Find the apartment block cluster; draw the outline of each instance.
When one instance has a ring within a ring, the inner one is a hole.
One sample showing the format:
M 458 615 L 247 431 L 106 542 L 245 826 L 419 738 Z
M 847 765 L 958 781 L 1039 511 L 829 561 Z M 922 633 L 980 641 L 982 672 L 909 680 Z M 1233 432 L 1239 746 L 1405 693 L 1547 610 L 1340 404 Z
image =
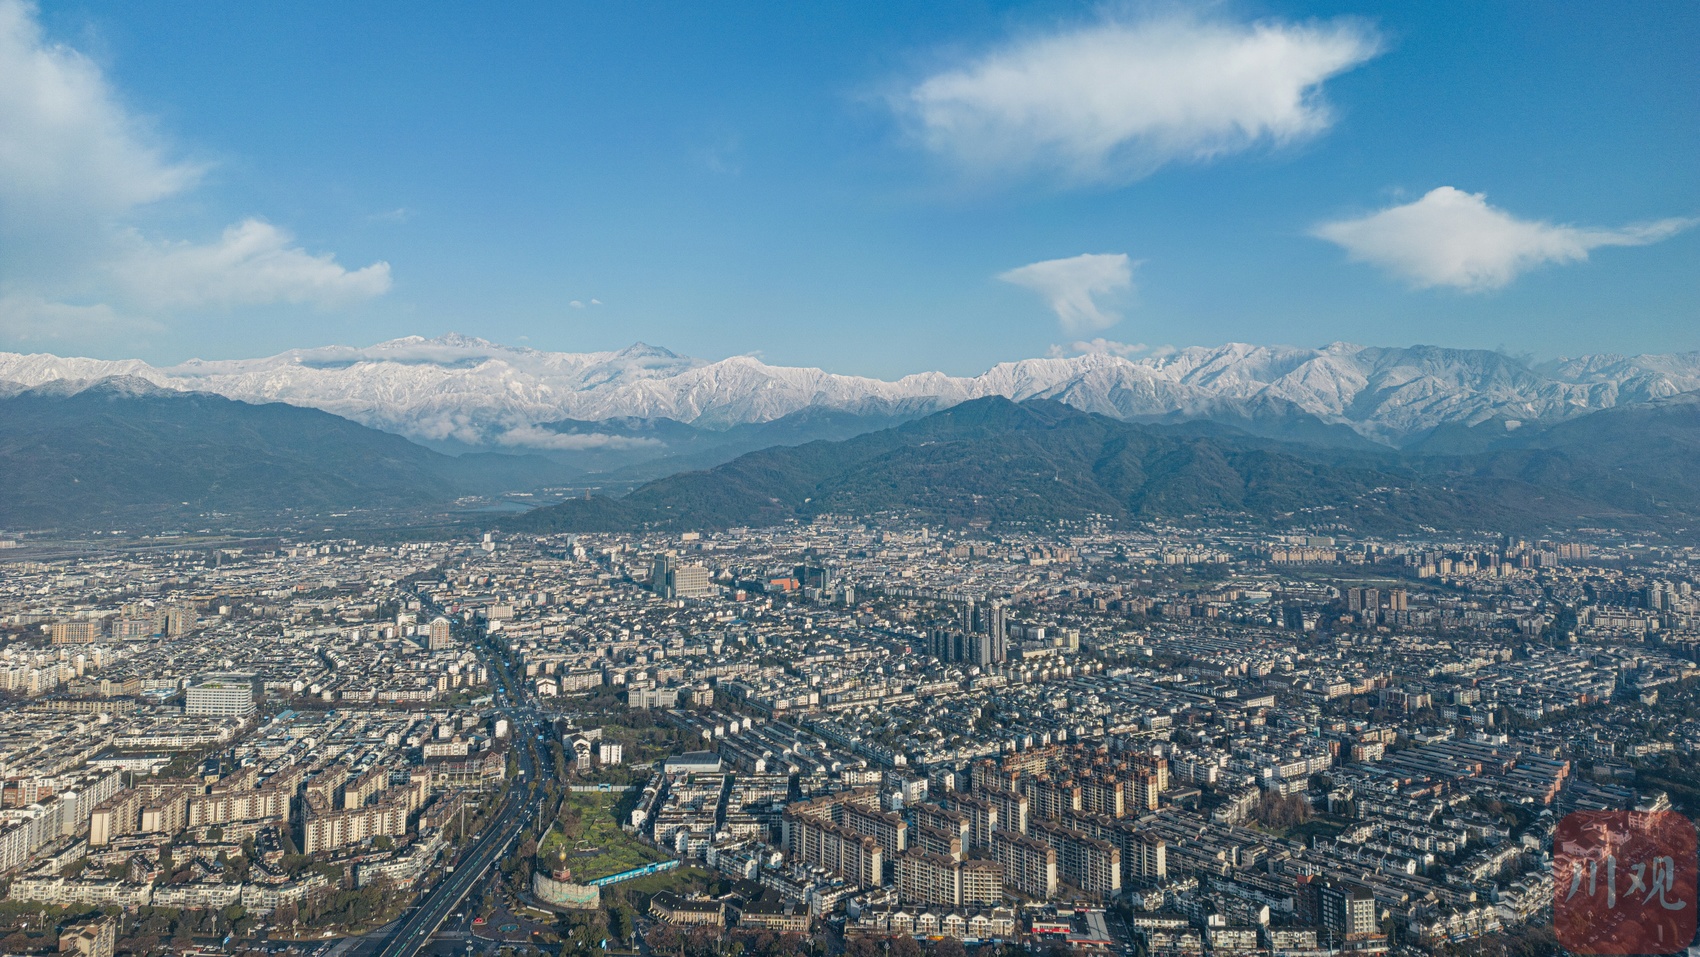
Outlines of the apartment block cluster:
M 31 871 L 29 855 L 7 857 L 6 869 L 22 872 L 9 889 L 11 899 L 57 904 L 224 908 L 237 903 L 260 914 L 332 889 L 321 871 L 294 875 L 279 866 L 289 847 L 323 862 L 345 863 L 356 886 L 382 878 L 404 887 L 417 880 L 440 855 L 457 812 L 478 786 L 463 774 L 448 774 L 421 753 L 433 741 L 483 737 L 484 719 L 476 716 L 383 711 L 280 713 L 219 759 L 228 770 L 188 777 L 132 776 L 128 785 L 118 771 L 73 782 L 43 806 L 27 826 L 43 831 L 31 851 L 41 866 Z M 204 863 L 248 855 L 256 847 L 247 883 L 220 879 L 221 868 L 193 866 L 186 881 L 158 871 L 162 848 Z M 88 865 L 78 877 L 60 876 L 66 862 L 87 859 Z
M 11 563 L 0 577 L 0 682 L 11 698 L 0 714 L 0 864 L 10 900 L 68 907 L 242 908 L 257 916 L 381 880 L 405 889 L 426 877 L 464 826 L 466 813 L 506 778 L 506 724 L 492 709 L 490 668 L 463 639 L 467 625 L 405 583 L 466 545 L 370 547 L 339 541 L 252 549 L 219 548 Z M 106 932 L 98 927 L 70 935 L 98 947 Z M 228 862 L 241 859 L 243 879 L 233 880 Z

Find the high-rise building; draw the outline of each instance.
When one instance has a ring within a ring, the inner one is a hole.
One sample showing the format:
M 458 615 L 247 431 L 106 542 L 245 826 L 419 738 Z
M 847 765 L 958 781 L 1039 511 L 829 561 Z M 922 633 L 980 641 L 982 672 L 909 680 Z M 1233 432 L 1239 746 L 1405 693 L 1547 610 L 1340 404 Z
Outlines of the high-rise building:
M 229 676 L 210 676 L 187 688 L 185 700 L 185 715 L 234 716 L 245 717 L 254 713 L 256 709 L 252 680 Z
M 92 619 L 71 619 L 52 623 L 49 629 L 53 645 L 91 644 L 97 641 L 101 633 L 100 621 Z
M 1030 800 L 1026 795 L 996 788 L 991 788 L 978 795 L 996 808 L 996 827 L 1022 834 L 1028 833 L 1030 814 Z
M 959 862 L 937 855 L 917 850 L 900 855 L 896 862 L 898 895 L 901 902 L 911 904 L 956 906 L 960 892 L 957 868 Z
M 1001 902 L 1003 894 L 1003 869 L 996 861 L 980 860 L 956 860 L 916 849 L 899 856 L 896 863 L 898 894 L 902 903 L 952 907 L 992 905 Z
M 1059 819 L 1065 811 L 1081 811 L 1083 803 L 1083 789 L 1078 783 L 1071 780 L 1053 780 L 1048 774 L 1024 775 L 1017 782 L 1022 794 L 1028 798 L 1030 811 L 1035 818 L 1054 820 Z
M 847 827 L 873 838 L 880 844 L 888 861 L 908 848 L 908 825 L 899 814 L 881 810 L 877 807 L 866 807 L 858 803 L 846 802 L 842 808 L 843 822 Z
M 1142 811 L 1153 811 L 1159 808 L 1161 790 L 1157 774 L 1149 770 L 1140 769 L 1133 772 L 1132 785 L 1132 800 L 1135 808 Z
M 987 667 L 1007 661 L 1007 641 L 999 633 L 986 631 L 984 626 L 989 619 L 985 615 L 974 614 L 967 616 L 976 627 L 971 629 L 955 627 L 934 629 L 928 633 L 926 651 L 943 663 L 966 663 Z
M 799 565 L 794 567 L 794 576 L 807 597 L 818 600 L 828 597 L 832 594 L 836 584 L 836 578 L 833 569 L 823 566 Z
M 1159 793 L 1167 791 L 1170 785 L 1170 775 L 1168 759 L 1159 755 L 1147 753 L 1141 753 L 1130 756 L 1130 761 L 1136 768 L 1149 772 L 1153 779 L 1153 785 Z M 1152 809 L 1157 805 L 1151 804 Z
M 947 808 L 962 815 L 970 824 L 973 847 L 983 848 L 990 847 L 994 832 L 1000 827 L 998 806 L 980 796 L 951 792 L 942 799 Z
M 1057 854 L 1047 842 L 999 829 L 993 833 L 990 845 L 991 858 L 1002 865 L 1005 884 L 1021 893 L 1039 900 L 1049 899 L 1056 894 L 1058 883 Z
M 1324 881 L 1315 887 L 1318 916 L 1323 927 L 1338 940 L 1361 939 L 1379 933 L 1376 903 L 1372 892 L 1361 885 L 1335 881 Z
M 1109 898 L 1119 893 L 1121 887 L 1122 865 L 1119 847 L 1081 832 L 1045 820 L 1033 822 L 1033 836 L 1051 846 L 1057 853 L 1058 870 L 1070 883 L 1091 894 Z
M 443 650 L 452 647 L 452 623 L 445 617 L 440 616 L 432 620 L 428 627 L 427 646 L 429 650 Z
M 681 565 L 674 553 L 668 552 L 656 556 L 651 565 L 651 590 L 659 597 L 666 599 L 711 597 L 715 592 L 708 570 L 699 564 Z
M 828 817 L 817 817 L 788 808 L 782 818 L 786 846 L 792 861 L 807 865 L 818 865 L 843 877 L 846 881 L 858 886 L 877 887 L 884 882 L 884 853 L 879 843 L 872 838 L 835 823 Z
M 673 570 L 672 580 L 671 597 L 684 598 L 705 598 L 713 596 L 715 592 L 709 572 L 704 566 L 696 564 L 680 565 Z
M 973 824 L 968 815 L 936 804 L 921 803 L 914 805 L 911 812 L 917 829 L 925 829 L 941 836 L 936 839 L 958 844 L 964 852 L 973 846 L 974 837 Z
M 650 573 L 650 586 L 653 593 L 662 598 L 669 598 L 673 597 L 670 593 L 672 573 L 677 564 L 676 555 L 670 551 L 655 556 L 652 561 Z
M 994 601 L 989 606 L 986 617 L 986 633 L 991 640 L 993 660 L 997 662 L 1007 661 L 1008 655 L 1008 642 L 1007 609 L 1002 601 Z
M 1166 861 L 1167 841 L 1154 835 L 1135 832 L 1122 844 L 1124 872 L 1132 879 L 1143 882 L 1161 881 L 1167 878 Z
M 1124 817 L 1126 811 L 1126 801 L 1127 783 L 1121 780 L 1109 777 L 1089 777 L 1080 784 L 1081 810 L 1114 818 Z
M 908 835 L 911 848 L 959 862 L 964 858 L 964 846 L 966 842 L 961 833 L 917 823 Z
M 178 602 L 167 607 L 165 611 L 165 634 L 169 637 L 180 637 L 193 630 L 198 621 L 194 608 Z

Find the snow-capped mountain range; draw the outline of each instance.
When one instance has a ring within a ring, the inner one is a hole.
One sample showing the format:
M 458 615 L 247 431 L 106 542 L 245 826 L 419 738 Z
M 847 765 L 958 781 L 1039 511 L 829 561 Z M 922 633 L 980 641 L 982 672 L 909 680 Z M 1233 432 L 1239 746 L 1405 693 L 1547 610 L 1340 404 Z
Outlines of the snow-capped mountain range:
M 208 392 L 251 402 L 273 401 L 321 409 L 373 427 L 429 442 L 489 447 L 572 449 L 625 441 L 614 434 L 563 434 L 548 425 L 565 419 L 668 418 L 710 430 L 767 422 L 812 408 L 881 415 L 918 414 L 978 397 L 1049 398 L 1118 418 L 1255 418 L 1305 413 L 1383 444 L 1403 445 L 1443 425 L 1503 421 L 1509 428 L 1700 390 L 1700 353 L 1631 356 L 1593 355 L 1532 365 L 1496 352 L 1433 347 L 1383 348 L 1337 343 L 1315 349 L 1237 344 L 1188 348 L 1134 359 L 1099 353 L 1003 363 L 972 378 L 926 372 L 891 381 L 766 364 L 747 355 L 709 362 L 639 343 L 618 352 L 552 353 L 451 334 L 436 338 L 405 337 L 362 348 L 339 346 L 294 350 L 266 358 L 191 362 L 162 369 L 137 360 L 107 360 L 0 352 L 0 381 L 26 387 L 129 376 L 172 390 Z

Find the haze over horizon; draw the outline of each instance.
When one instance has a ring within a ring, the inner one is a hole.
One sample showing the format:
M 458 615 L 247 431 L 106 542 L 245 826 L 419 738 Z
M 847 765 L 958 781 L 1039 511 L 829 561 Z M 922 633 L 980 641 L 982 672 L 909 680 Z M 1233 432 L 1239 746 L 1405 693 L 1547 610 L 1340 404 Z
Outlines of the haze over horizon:
M 882 18 L 754 3 L 729 10 L 538 5 L 406 15 L 397 7 L 241 8 L 188 19 L 109 1 L 0 6 L 0 350 L 175 364 L 457 331 L 504 344 L 570 352 L 611 351 L 640 340 L 709 359 L 756 352 L 769 363 L 890 379 L 929 369 L 972 376 L 1002 361 L 1094 350 L 1139 355 L 1154 347 L 1337 342 L 1495 349 L 1539 358 L 1700 350 L 1700 176 L 1690 158 L 1700 152 L 1699 77 L 1683 66 L 1700 33 L 1700 12 L 1681 4 L 1490 11 L 1471 4 L 1311 3 L 1145 4 L 989 3 Z

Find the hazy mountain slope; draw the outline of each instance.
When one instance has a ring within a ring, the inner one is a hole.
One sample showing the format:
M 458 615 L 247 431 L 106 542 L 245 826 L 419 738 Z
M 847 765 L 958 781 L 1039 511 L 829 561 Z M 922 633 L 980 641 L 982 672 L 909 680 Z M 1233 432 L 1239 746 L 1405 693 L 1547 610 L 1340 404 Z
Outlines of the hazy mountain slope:
M 634 484 L 675 473 L 710 468 L 750 452 L 776 446 L 797 445 L 816 440 L 839 440 L 889 427 L 916 417 L 919 413 L 858 413 L 814 406 L 770 421 L 743 424 L 724 429 L 703 428 L 666 418 L 613 418 L 596 421 L 564 420 L 539 426 L 556 437 L 539 436 L 536 444 L 553 447 L 570 458 L 574 468 L 597 474 L 594 481 L 603 485 Z
M 510 527 L 524 531 L 563 531 L 629 527 L 645 523 L 679 528 L 766 525 L 828 513 L 868 517 L 896 511 L 940 521 L 1050 522 L 1101 517 L 1116 521 L 1236 515 L 1277 524 L 1302 513 L 1307 521 L 1341 522 L 1357 528 L 1384 530 L 1422 526 L 1528 528 L 1546 523 L 1631 518 L 1633 512 L 1606 498 L 1581 496 L 1548 475 L 1495 468 L 1485 460 L 1449 470 L 1419 470 L 1396 453 L 1338 453 L 1228 433 L 1207 435 L 1127 423 L 1041 399 L 1020 403 L 987 397 L 903 425 L 836 443 L 819 442 L 752 453 L 710 470 L 679 475 L 650 483 L 624 497 L 571 501 L 509 520 Z
M 1700 515 L 1700 394 L 1690 393 L 1637 405 L 1623 406 L 1540 429 L 1518 429 L 1491 451 L 1456 463 L 1456 471 L 1482 478 L 1513 478 L 1539 488 L 1559 488 L 1593 500 L 1615 503 L 1629 510 L 1686 519 Z
M 325 347 L 248 360 L 192 361 L 172 368 L 41 355 L 0 354 L 0 378 L 32 385 L 113 375 L 138 376 L 165 388 L 211 392 L 244 401 L 288 403 L 323 410 L 414 439 L 490 448 L 540 448 L 616 470 L 647 459 L 696 454 L 662 439 L 653 444 L 559 439 L 549 423 L 667 420 L 715 432 L 771 422 L 812 410 L 900 420 L 985 396 L 1051 399 L 1118 419 L 1223 420 L 1256 433 L 1330 444 L 1351 443 L 1345 432 L 1379 443 L 1403 445 L 1444 426 L 1469 426 L 1492 420 L 1550 423 L 1622 404 L 1646 402 L 1700 388 L 1700 354 L 1580 357 L 1535 366 L 1495 352 L 1434 347 L 1380 348 L 1338 343 L 1317 349 L 1235 344 L 1184 349 L 1137 358 L 1098 354 L 1004 362 L 974 377 L 925 372 L 890 381 L 769 365 L 747 355 L 709 362 L 641 344 L 617 352 L 549 353 L 452 335 L 434 339 L 407 337 L 363 348 Z
M 161 514 L 212 509 L 251 512 L 330 508 L 405 506 L 446 502 L 461 494 L 535 484 L 547 463 L 504 455 L 464 461 L 436 453 L 401 438 L 322 412 L 278 403 L 254 405 L 206 394 L 165 391 L 136 378 L 114 378 L 92 383 L 58 383 L 30 390 L 11 389 L 0 401 L 0 521 L 10 527 L 36 527 L 93 520 L 105 516 L 132 522 Z

